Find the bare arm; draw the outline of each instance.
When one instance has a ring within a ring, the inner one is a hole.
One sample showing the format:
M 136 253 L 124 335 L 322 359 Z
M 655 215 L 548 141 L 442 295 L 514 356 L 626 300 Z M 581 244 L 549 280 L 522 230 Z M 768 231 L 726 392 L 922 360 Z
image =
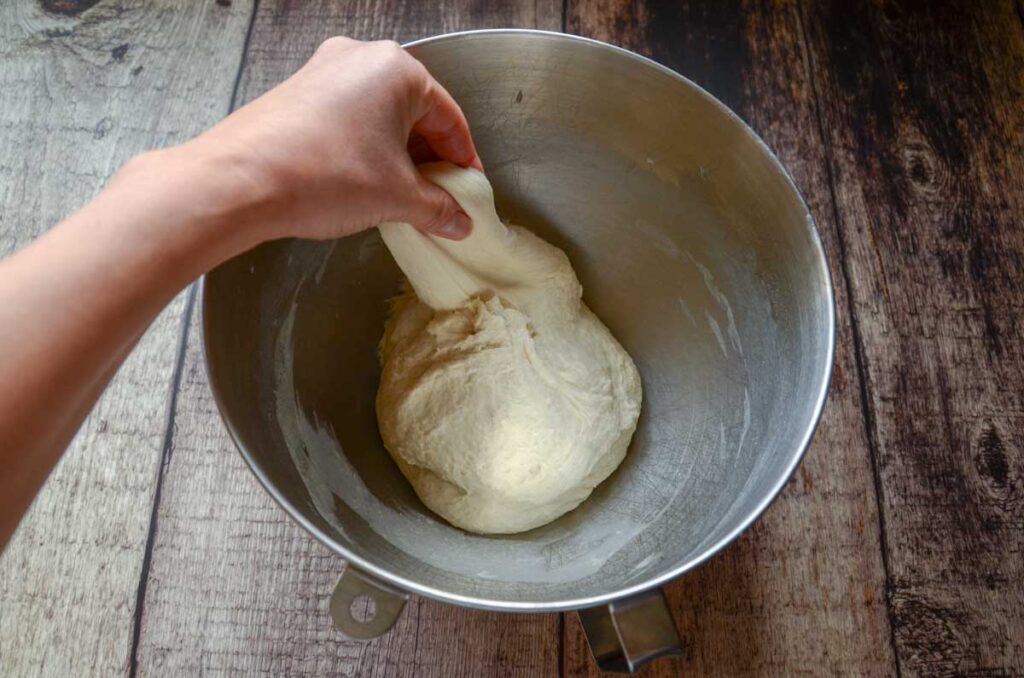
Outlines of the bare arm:
M 480 167 L 466 123 L 456 104 L 419 64 L 392 43 L 365 43 L 333 38 L 295 76 L 190 143 L 136 157 L 122 169 L 96 199 L 17 254 L 0 262 L 0 548 L 4 547 L 25 511 L 113 374 L 152 319 L 184 286 L 212 267 L 264 241 L 287 236 L 333 238 L 373 227 L 384 221 L 405 221 L 445 237 L 464 238 L 470 225 L 451 197 L 418 176 L 413 161 L 429 156 Z

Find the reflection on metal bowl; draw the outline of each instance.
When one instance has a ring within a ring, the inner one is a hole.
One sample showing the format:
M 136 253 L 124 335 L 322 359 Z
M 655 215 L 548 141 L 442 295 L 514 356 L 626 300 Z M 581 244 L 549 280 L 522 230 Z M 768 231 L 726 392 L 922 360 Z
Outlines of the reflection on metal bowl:
M 826 261 L 808 210 L 781 165 L 747 126 L 699 87 L 651 61 L 608 45 L 574 37 L 531 31 L 483 31 L 440 36 L 408 46 L 460 103 L 468 117 L 503 217 L 531 228 L 567 252 L 585 288 L 585 300 L 632 355 L 642 374 L 645 404 L 637 433 L 624 464 L 579 508 L 545 527 L 509 537 L 464 534 L 424 509 L 380 443 L 373 409 L 378 376 L 377 349 L 388 298 L 398 289 L 400 274 L 375 231 L 331 243 L 281 241 L 267 244 L 221 266 L 204 279 L 202 305 L 209 379 L 225 420 L 246 460 L 270 493 L 294 519 L 350 563 L 331 603 L 338 626 L 354 637 L 372 637 L 389 629 L 409 592 L 465 606 L 528 612 L 588 608 L 581 616 L 602 667 L 630 669 L 673 648 L 677 641 L 657 586 L 699 565 L 734 539 L 760 515 L 799 464 L 824 403 L 833 352 L 833 302 Z M 353 619 L 347 604 L 360 593 L 377 599 L 377 615 L 367 623 Z

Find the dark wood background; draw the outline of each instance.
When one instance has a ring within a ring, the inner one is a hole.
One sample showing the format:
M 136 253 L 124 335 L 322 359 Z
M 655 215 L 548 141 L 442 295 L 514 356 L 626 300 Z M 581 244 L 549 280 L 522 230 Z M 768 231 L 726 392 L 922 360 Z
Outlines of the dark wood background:
M 534 27 L 591 36 L 646 54 L 698 82 L 747 120 L 789 168 L 818 221 L 832 267 L 838 303 L 838 349 L 831 397 L 812 449 L 781 497 L 754 528 L 712 563 L 667 587 L 687 655 L 651 666 L 646 675 L 1024 675 L 1024 176 L 1024 3 L 1009 1 L 957 2 L 513 0 L 352 0 L 345 2 L 283 0 L 9 0 L 0 6 L 0 253 L 13 251 L 88 199 L 123 161 L 140 150 L 185 140 L 288 76 L 330 35 L 407 40 L 443 32 L 484 27 Z M 9 675 L 221 674 L 405 676 L 582 675 L 595 672 L 575 614 L 519 616 L 470 611 L 415 598 L 392 633 L 371 643 L 352 643 L 330 628 L 326 600 L 343 564 L 289 521 L 252 479 L 223 431 L 205 381 L 195 324 L 194 292 L 188 291 L 158 319 L 85 426 L 0 562 L 0 672 Z

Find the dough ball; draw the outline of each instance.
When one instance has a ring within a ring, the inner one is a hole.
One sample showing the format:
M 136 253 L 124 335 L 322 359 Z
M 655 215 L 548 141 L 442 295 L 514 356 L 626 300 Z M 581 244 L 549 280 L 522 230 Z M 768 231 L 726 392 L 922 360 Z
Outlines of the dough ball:
M 459 528 L 478 533 L 515 533 L 542 526 L 578 506 L 623 460 L 638 419 L 641 400 L 640 378 L 631 358 L 583 302 L 581 288 L 565 254 L 523 228 L 502 225 L 495 213 L 489 184 L 481 173 L 440 164 L 424 173 L 454 196 L 474 221 L 474 233 L 462 242 L 443 241 L 420 233 L 401 223 L 382 226 L 385 241 L 406 273 L 412 288 L 393 303 L 380 347 L 383 370 L 377 401 L 379 426 L 385 446 L 426 506 Z

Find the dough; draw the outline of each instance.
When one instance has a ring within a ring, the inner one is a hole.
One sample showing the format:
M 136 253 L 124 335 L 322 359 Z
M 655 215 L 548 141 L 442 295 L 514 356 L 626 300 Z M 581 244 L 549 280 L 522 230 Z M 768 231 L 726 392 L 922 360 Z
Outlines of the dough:
M 408 279 L 411 289 L 394 301 L 380 346 L 383 369 L 377 400 L 378 421 L 384 444 L 425 505 L 457 527 L 477 533 L 516 533 L 543 525 L 578 506 L 623 460 L 640 413 L 641 381 L 631 358 L 581 300 L 581 286 L 564 252 L 519 226 L 505 226 L 496 215 L 491 187 L 482 173 L 443 163 L 421 166 L 423 175 L 452 194 L 475 224 L 472 236 L 458 243 L 425 235 L 406 224 L 383 224 L 380 229 L 385 242 Z

